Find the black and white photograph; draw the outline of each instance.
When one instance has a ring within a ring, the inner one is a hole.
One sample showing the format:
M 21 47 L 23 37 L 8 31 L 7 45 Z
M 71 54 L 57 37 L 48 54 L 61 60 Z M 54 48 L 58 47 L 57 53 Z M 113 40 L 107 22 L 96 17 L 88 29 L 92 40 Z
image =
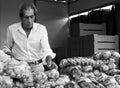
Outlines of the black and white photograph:
M 120 0 L 0 0 L 0 88 L 120 88 Z

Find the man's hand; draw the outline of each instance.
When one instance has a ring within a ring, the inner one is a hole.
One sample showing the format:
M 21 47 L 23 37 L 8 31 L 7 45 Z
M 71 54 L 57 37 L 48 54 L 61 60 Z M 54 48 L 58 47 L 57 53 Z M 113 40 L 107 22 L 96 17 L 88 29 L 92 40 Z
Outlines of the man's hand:
M 52 63 L 50 67 L 48 68 L 50 69 L 54 69 L 58 70 L 58 66 L 57 65 L 53 60 Z
M 52 58 L 49 54 L 46 58 L 46 62 L 48 67 L 50 67 L 52 63 Z

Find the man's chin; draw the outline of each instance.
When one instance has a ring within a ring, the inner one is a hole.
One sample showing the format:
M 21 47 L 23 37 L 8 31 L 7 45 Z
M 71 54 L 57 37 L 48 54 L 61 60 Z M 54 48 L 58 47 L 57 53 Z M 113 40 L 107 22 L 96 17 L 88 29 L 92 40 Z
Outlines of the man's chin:
M 34 26 L 27 26 L 28 29 L 30 29 Z

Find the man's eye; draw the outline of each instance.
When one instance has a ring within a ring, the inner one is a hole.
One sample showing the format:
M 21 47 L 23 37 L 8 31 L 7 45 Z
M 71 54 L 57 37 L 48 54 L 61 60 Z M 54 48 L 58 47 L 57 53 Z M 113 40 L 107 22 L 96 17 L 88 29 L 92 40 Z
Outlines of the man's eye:
M 25 16 L 23 17 L 27 19 L 30 18 L 34 18 L 34 15 L 30 15 L 32 16 Z
M 33 15 L 31 16 L 29 17 L 32 18 L 35 16 Z

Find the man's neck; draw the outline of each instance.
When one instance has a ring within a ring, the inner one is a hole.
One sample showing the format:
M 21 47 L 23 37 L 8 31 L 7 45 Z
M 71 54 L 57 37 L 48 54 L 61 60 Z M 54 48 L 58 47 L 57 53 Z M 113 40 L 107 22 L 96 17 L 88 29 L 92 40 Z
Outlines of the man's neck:
M 25 32 L 27 37 L 29 37 L 30 32 L 32 28 L 33 27 L 29 28 L 25 28 L 22 24 L 22 27 Z
M 22 28 L 26 31 L 30 31 L 33 27 L 27 28 L 22 24 Z
M 22 28 L 26 31 L 29 31 L 33 28 Z

